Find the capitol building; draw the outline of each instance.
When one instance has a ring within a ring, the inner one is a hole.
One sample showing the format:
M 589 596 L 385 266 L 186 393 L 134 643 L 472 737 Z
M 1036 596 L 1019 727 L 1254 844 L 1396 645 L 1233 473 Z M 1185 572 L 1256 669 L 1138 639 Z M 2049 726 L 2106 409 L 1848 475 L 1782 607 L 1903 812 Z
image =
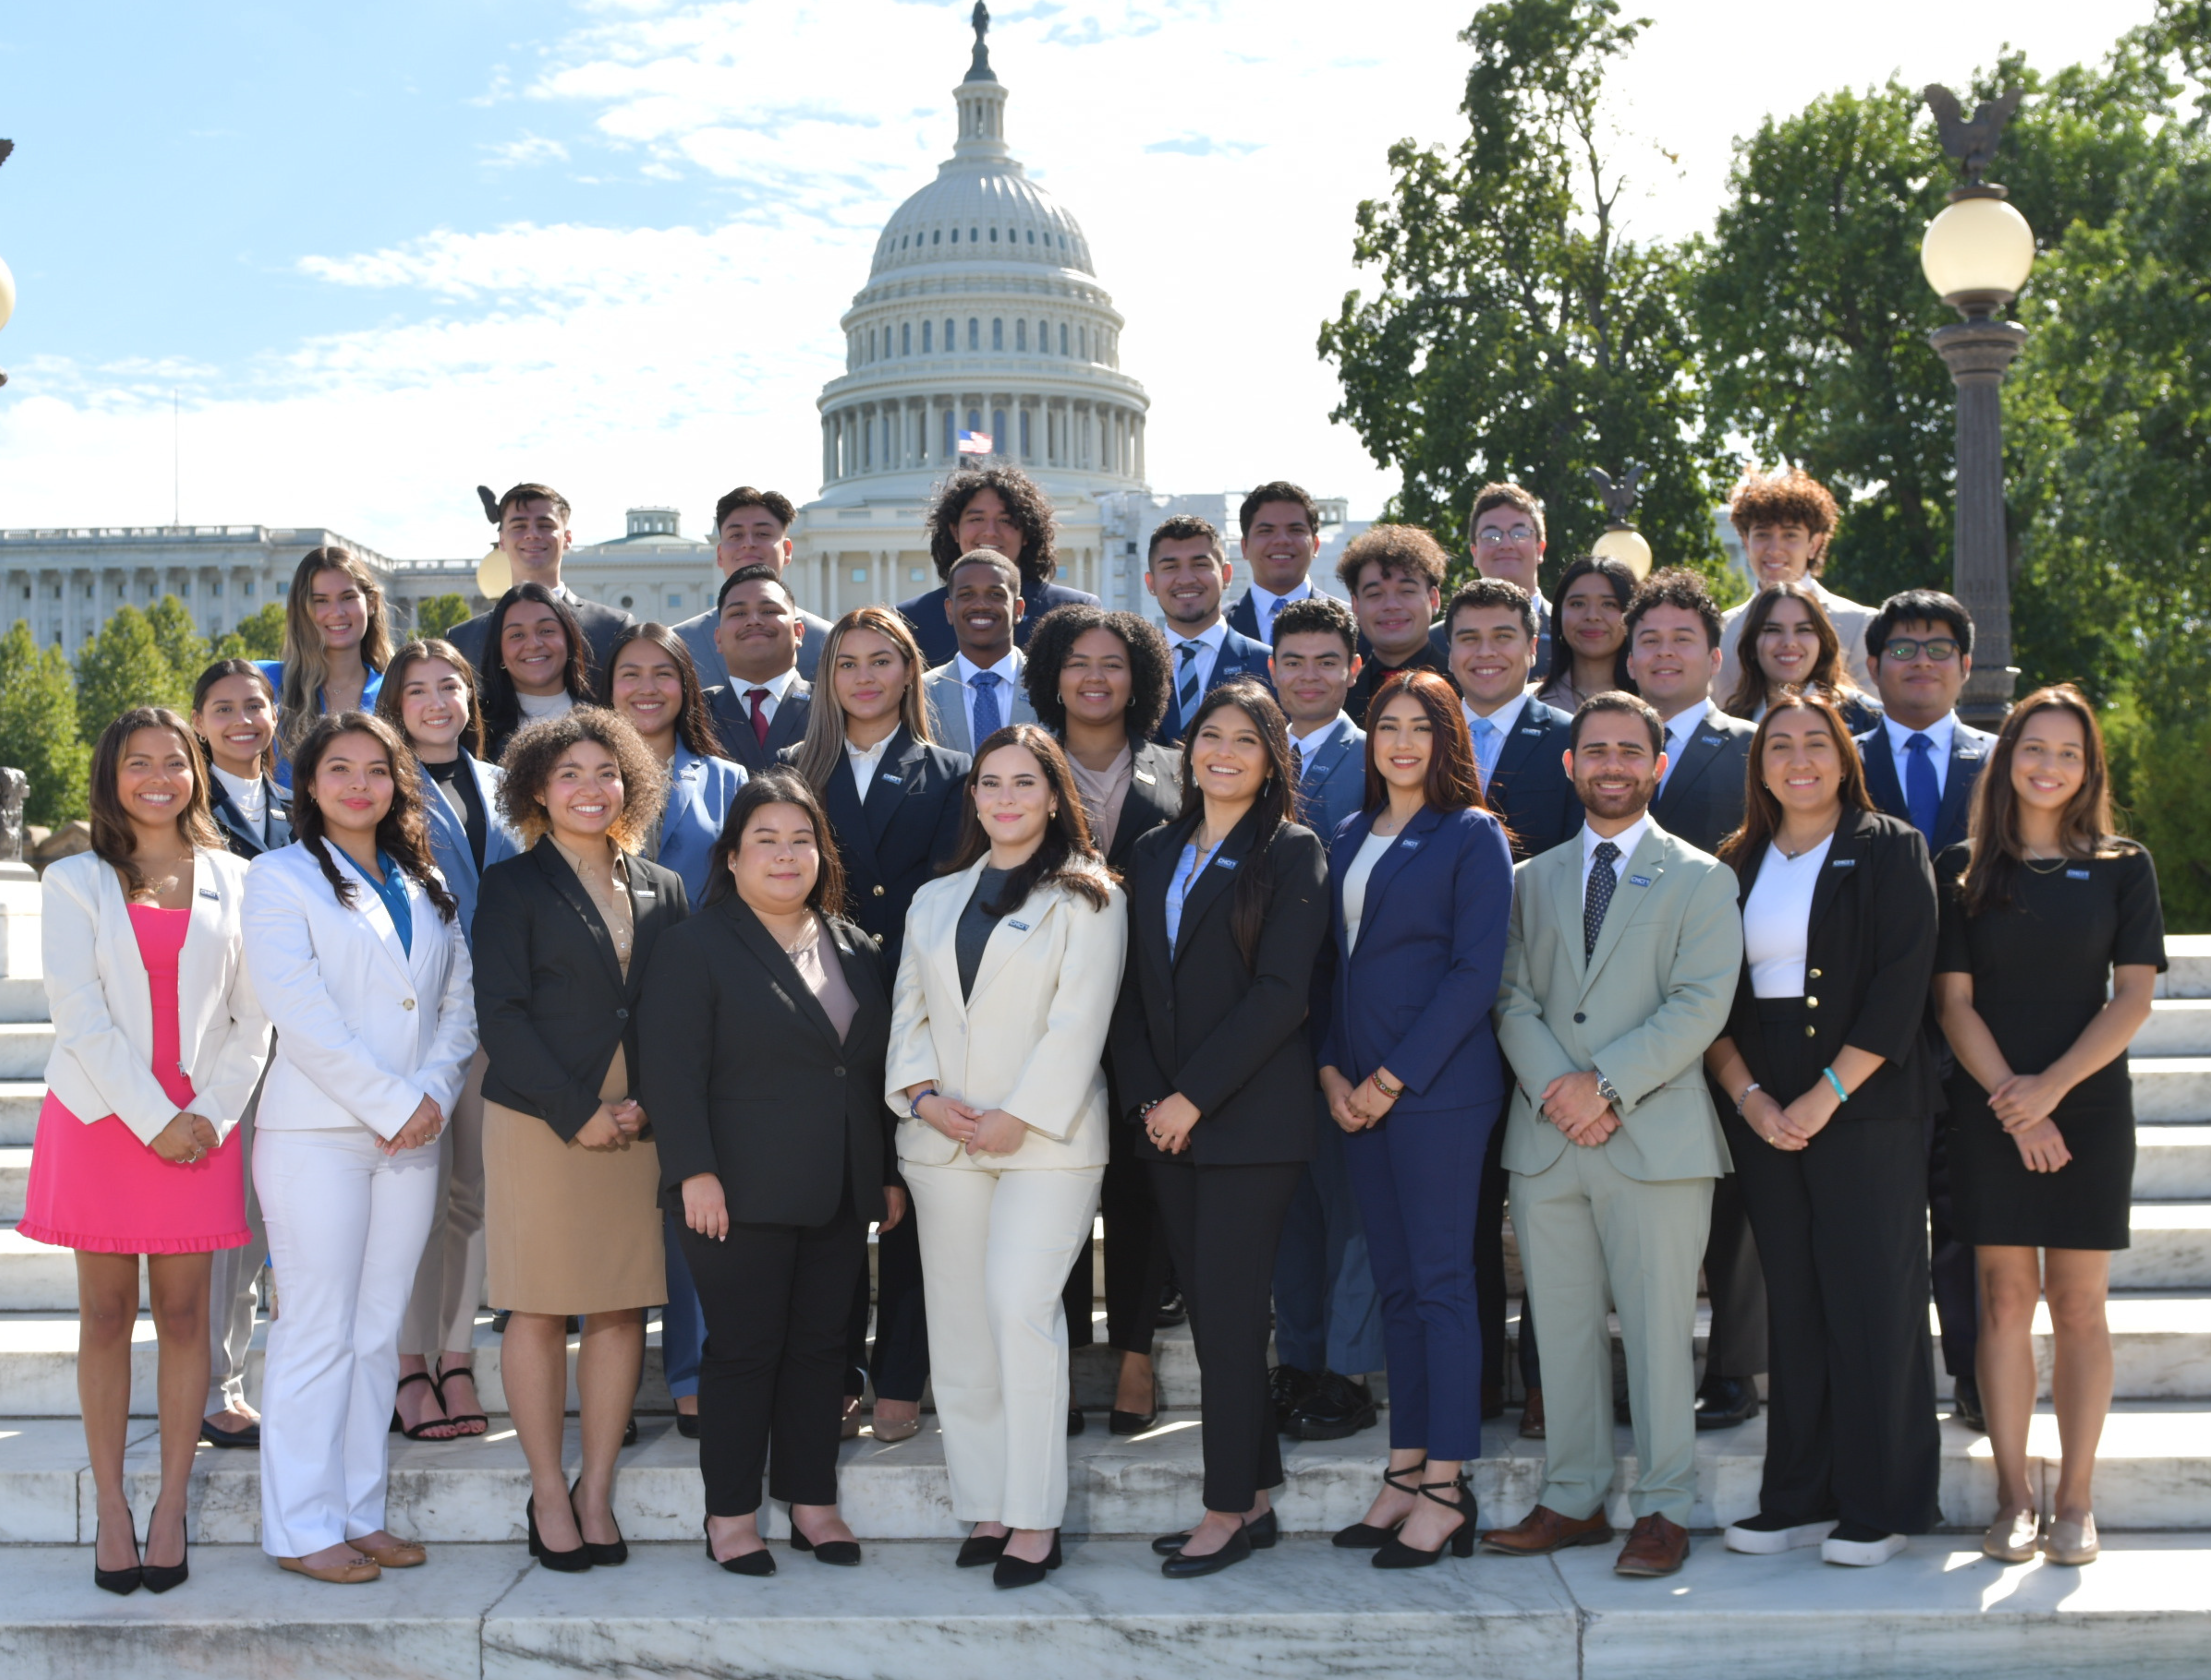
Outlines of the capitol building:
M 1194 513 L 1212 520 L 1238 558 L 1237 493 L 1154 494 L 1146 471 L 1147 391 L 1121 365 L 1124 321 L 1098 276 L 1089 242 L 1074 215 L 1031 178 L 1007 140 L 1009 92 L 989 61 L 986 13 L 978 7 L 972 63 L 953 94 L 957 127 L 950 158 L 891 215 L 875 245 L 869 274 L 844 316 L 845 369 L 820 392 L 821 490 L 797 515 L 788 579 L 801 606 L 832 619 L 860 605 L 900 601 L 936 585 L 924 522 L 936 486 L 963 464 L 1015 464 L 1043 486 L 1057 510 L 1058 581 L 1158 619 L 1142 581 L 1149 532 L 1171 514 Z M 75 654 L 118 607 L 176 595 L 211 637 L 282 596 L 299 558 L 314 546 L 342 545 L 360 554 L 384 583 L 397 627 L 404 631 L 424 601 L 457 592 L 484 609 L 475 580 L 481 555 L 402 560 L 330 529 L 229 525 L 0 530 L 0 626 L 22 618 L 37 640 Z M 688 535 L 674 507 L 637 506 L 617 536 L 578 530 L 562 575 L 576 591 L 648 619 L 674 623 L 712 607 L 718 584 L 709 529 Z M 1333 592 L 1335 554 L 1358 529 L 1342 499 L 1319 499 L 1324 547 L 1313 581 Z M 694 486 L 702 509 L 729 486 L 764 477 L 737 460 L 715 485 Z M 1273 470 L 1297 479 L 1295 462 Z

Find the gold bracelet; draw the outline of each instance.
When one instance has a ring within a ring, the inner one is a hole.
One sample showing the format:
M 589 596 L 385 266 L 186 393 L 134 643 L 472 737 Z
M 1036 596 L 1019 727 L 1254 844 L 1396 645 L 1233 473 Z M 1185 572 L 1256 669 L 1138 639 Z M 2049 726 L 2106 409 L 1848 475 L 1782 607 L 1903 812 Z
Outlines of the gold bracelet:
M 1380 1092 L 1393 1102 L 1402 1096 L 1405 1088 L 1401 1085 L 1393 1088 L 1384 1082 L 1379 1072 L 1369 1076 Z

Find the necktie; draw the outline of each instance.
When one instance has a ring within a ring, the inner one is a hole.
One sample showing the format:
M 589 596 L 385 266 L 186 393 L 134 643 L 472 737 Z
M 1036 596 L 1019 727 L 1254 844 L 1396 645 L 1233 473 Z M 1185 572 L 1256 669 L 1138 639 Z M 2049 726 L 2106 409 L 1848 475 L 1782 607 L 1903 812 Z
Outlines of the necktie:
M 1315 774 L 1315 755 L 1303 755 L 1301 773 L 1299 781 L 1297 802 L 1299 817 L 1301 821 L 1312 813 L 1320 784 Z
M 1186 724 L 1200 697 L 1196 658 L 1203 644 L 1194 641 L 1184 641 L 1178 649 L 1182 662 L 1178 690 L 1178 718 Z
M 1270 624 L 1278 617 L 1288 602 L 1286 597 L 1276 596 L 1270 606 L 1269 617 Z
M 1926 734 L 1915 732 L 1906 739 L 1907 763 L 1905 789 L 1911 820 L 1933 849 L 1941 804 L 1941 794 L 1932 760 L 1932 741 Z
M 973 709 L 973 741 L 976 747 L 1003 727 L 1003 710 L 995 691 L 1003 680 L 996 672 L 980 670 L 969 680 L 975 695 Z
M 752 687 L 745 691 L 750 709 L 752 728 L 759 743 L 765 746 L 767 740 L 770 727 L 770 718 L 765 709 L 766 703 L 772 696 L 772 691 L 765 687 Z
M 1686 735 L 1678 735 L 1670 725 L 1665 734 L 1666 767 L 1659 780 L 1658 793 L 1663 795 L 1686 746 Z
M 1496 767 L 1501 743 L 1501 735 L 1496 725 L 1488 717 L 1477 717 L 1473 720 L 1473 746 L 1481 783 L 1485 792 Z
M 1608 907 L 1616 889 L 1617 879 L 1612 863 L 1621 855 L 1619 848 L 1610 841 L 1602 841 L 1595 849 L 1585 891 L 1584 922 L 1584 961 L 1593 953 Z

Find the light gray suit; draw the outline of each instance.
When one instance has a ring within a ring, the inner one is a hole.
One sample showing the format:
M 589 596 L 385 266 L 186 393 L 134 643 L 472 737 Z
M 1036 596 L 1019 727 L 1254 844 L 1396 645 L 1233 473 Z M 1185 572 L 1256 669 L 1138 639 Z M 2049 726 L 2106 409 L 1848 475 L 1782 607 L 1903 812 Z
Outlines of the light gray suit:
M 924 673 L 924 694 L 934 743 L 950 751 L 972 754 L 975 746 L 971 739 L 966 689 L 960 680 L 956 658 Z M 998 692 L 1003 723 L 1036 722 L 1036 714 L 1028 698 L 1025 685 L 1018 680 Z
M 702 689 L 727 682 L 730 674 L 713 638 L 719 616 L 718 609 L 711 609 L 670 627 L 691 654 Z M 830 622 L 800 607 L 797 614 L 807 628 L 797 651 L 797 664 L 800 675 L 813 683 L 826 635 L 833 626 Z
M 1614 1473 L 1608 1301 L 1621 1320 L 1639 1475 L 1626 1503 L 1636 1519 L 1656 1512 L 1686 1527 L 1694 1496 L 1693 1339 L 1698 1269 L 1705 1243 L 1713 1179 L 1729 1169 L 1729 1155 L 1703 1073 L 1702 1054 L 1724 1030 L 1742 963 L 1742 940 L 1733 872 L 1653 825 L 1617 867 L 1619 883 L 1592 952 L 1584 960 L 1581 834 L 1519 866 L 1496 1022 L 1499 1044 L 1516 1076 L 1503 1154 L 1529 1286 L 1539 1311 L 1547 1417 L 1546 1507 L 1572 1519 L 1587 1518 L 1604 1502 Z M 1542 1092 L 1558 1076 L 1595 1069 L 1618 1090 L 1620 1127 L 1601 1146 L 1576 1147 L 1541 1112 Z

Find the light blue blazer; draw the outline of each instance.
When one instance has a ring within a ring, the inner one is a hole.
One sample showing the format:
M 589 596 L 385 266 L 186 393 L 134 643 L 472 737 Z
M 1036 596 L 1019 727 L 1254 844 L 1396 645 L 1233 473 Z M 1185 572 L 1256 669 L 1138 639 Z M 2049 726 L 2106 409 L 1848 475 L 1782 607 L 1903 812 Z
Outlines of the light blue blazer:
M 688 901 L 694 906 L 703 901 L 712 849 L 719 837 L 725 815 L 736 794 L 748 778 L 744 767 L 728 758 L 703 757 L 680 744 L 669 769 L 669 793 L 661 824 L 657 861 L 682 879 Z
M 423 769 L 425 807 L 435 863 L 458 904 L 457 921 L 465 939 L 471 936 L 480 876 L 463 822 Z M 484 867 L 517 855 L 522 849 L 518 837 L 502 823 L 497 805 L 503 774 L 500 768 L 462 752 L 463 773 L 471 776 L 488 816 Z

